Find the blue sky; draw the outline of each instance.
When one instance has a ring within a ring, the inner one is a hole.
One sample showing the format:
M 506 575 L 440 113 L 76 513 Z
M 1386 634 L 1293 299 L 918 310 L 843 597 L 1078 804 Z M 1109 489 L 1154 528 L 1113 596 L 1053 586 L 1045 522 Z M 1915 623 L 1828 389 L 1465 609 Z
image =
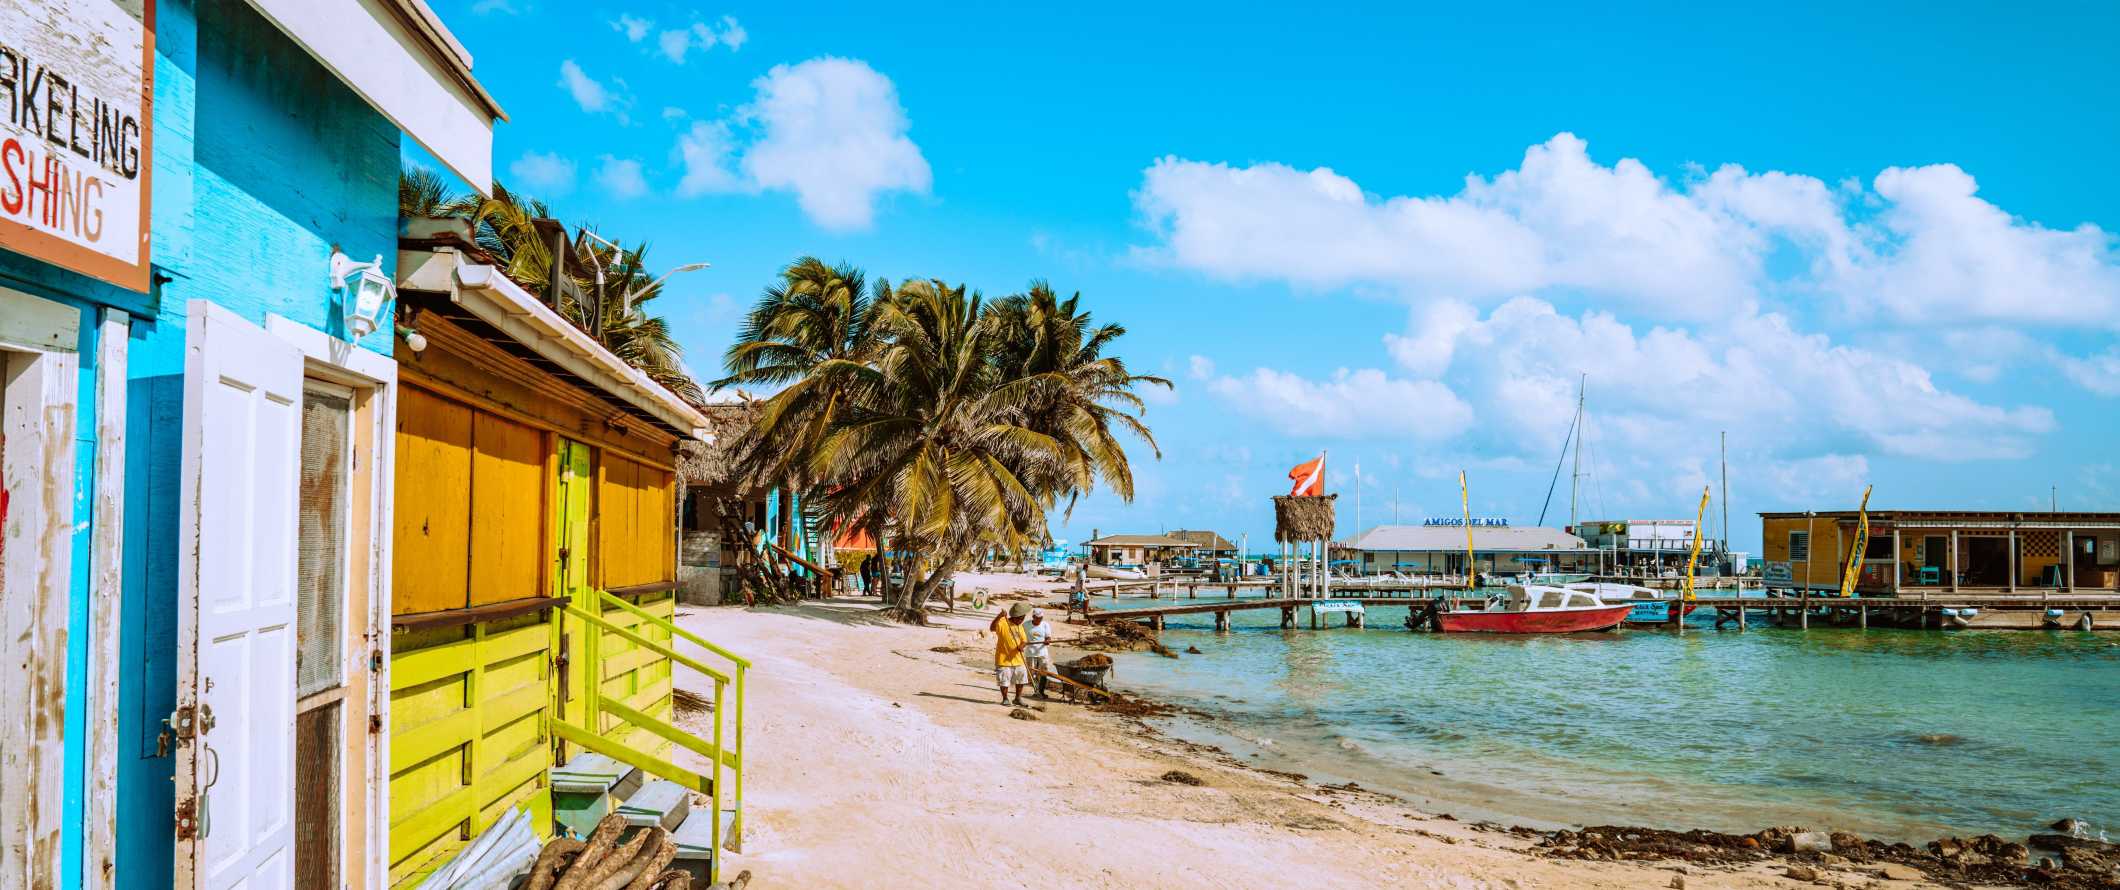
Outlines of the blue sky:
M 1139 449 L 1137 502 L 1094 497 L 1054 523 L 1059 536 L 1205 526 L 1264 541 L 1287 468 L 1327 448 L 1347 530 L 1361 462 L 1362 524 L 1418 518 L 1457 512 L 1456 471 L 1471 472 L 1475 513 L 1531 524 L 1541 509 L 1582 373 L 1590 389 L 1584 519 L 1686 516 L 1716 471 L 1718 432 L 1728 431 L 1733 546 L 1757 550 L 1757 510 L 1848 508 L 1870 482 L 1878 505 L 2044 510 L 2056 485 L 2062 508 L 2120 509 L 2120 188 L 2109 87 L 2120 79 L 2115 12 L 2086 4 L 2023 12 L 1956 4 L 1788 5 L 1702 16 L 1681 7 L 1512 7 L 1490 11 L 1216 6 L 931 9 L 447 0 L 435 3 L 512 119 L 495 133 L 499 178 L 618 238 L 649 241 L 655 264 L 712 261 L 713 269 L 678 277 L 658 302 L 703 375 L 716 365 L 739 312 L 783 263 L 805 254 L 858 263 L 876 277 L 942 276 L 999 296 L 1044 277 L 1130 329 L 1122 354 L 1179 385 L 1149 408 L 1164 460 Z M 1565 474 L 1553 510 L 1567 517 Z

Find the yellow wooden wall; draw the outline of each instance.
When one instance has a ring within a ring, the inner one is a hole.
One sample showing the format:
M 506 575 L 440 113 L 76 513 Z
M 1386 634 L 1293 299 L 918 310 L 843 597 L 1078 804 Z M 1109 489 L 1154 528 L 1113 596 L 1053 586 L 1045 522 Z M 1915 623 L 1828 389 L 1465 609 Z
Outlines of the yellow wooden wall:
M 414 387 L 401 386 L 398 405 L 393 518 L 393 614 L 418 613 L 465 606 L 468 588 L 471 472 L 472 409 Z
M 597 516 L 602 587 L 620 588 L 675 580 L 675 490 L 672 472 L 605 451 L 602 455 L 598 476 Z
M 527 805 L 539 829 L 549 824 L 551 809 L 546 770 L 552 763 L 548 714 L 552 698 L 551 623 L 540 614 L 475 625 L 398 634 L 391 663 L 390 826 L 390 880 L 394 884 L 432 869 L 511 807 Z
M 409 386 L 403 386 L 399 403 L 394 522 L 393 615 L 414 614 L 544 596 L 548 543 L 544 538 L 550 439 L 545 431 Z
M 392 661 L 390 881 L 408 882 L 437 866 L 511 806 L 529 806 L 539 831 L 549 830 L 550 797 L 546 776 L 556 754 L 549 723 L 558 690 L 552 651 L 561 627 L 574 636 L 569 718 L 581 722 L 579 697 L 592 669 L 583 656 L 582 625 L 551 612 L 462 626 L 402 632 L 394 636 Z M 556 594 L 557 433 L 412 384 L 400 387 L 395 494 L 394 615 L 419 614 Z M 591 501 L 590 581 L 604 589 L 675 580 L 675 488 L 673 472 L 603 448 L 592 448 L 596 483 Z M 673 674 L 668 658 L 604 632 L 594 679 L 603 695 L 665 721 L 673 719 Z M 669 742 L 606 719 L 598 732 L 653 756 L 669 758 Z M 610 622 L 667 645 L 670 634 L 619 608 L 604 612 Z M 627 596 L 653 616 L 674 618 L 675 593 L 655 592 Z

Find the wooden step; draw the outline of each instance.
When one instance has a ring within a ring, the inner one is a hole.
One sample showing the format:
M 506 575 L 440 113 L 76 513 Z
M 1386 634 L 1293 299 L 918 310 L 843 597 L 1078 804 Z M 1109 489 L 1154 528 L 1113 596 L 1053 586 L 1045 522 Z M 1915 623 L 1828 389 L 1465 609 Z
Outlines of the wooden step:
M 683 821 L 672 833 L 671 838 L 679 847 L 671 867 L 684 869 L 692 874 L 695 887 L 706 887 L 717 854 L 712 845 L 715 813 L 707 808 L 688 808 Z M 724 810 L 719 813 L 724 845 L 732 850 L 736 849 L 733 833 L 734 810 Z
M 690 804 L 689 792 L 677 783 L 658 778 L 647 782 L 636 792 L 618 804 L 616 811 L 626 819 L 629 824 L 637 826 L 659 826 L 668 831 L 675 831 L 686 819 Z
M 554 820 L 568 835 L 585 838 L 600 821 L 640 786 L 641 774 L 639 770 L 600 754 L 583 752 L 562 766 L 554 768 L 549 775 Z

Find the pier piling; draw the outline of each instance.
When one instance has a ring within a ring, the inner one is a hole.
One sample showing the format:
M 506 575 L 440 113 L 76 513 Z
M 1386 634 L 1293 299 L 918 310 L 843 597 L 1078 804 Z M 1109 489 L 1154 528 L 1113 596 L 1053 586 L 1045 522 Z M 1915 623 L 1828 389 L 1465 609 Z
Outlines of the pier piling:
M 1226 632 L 1230 630 L 1230 612 L 1226 610 L 1214 612 L 1214 626 L 1216 631 L 1221 632 Z

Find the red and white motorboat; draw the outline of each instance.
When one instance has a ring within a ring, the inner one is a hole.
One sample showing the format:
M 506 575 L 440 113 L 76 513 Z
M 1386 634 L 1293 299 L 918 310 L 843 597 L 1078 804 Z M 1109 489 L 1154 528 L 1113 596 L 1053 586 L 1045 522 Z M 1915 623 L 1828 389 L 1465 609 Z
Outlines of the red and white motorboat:
M 1452 611 L 1439 613 L 1435 618 L 1443 632 L 1518 634 L 1549 634 L 1603 631 L 1619 627 L 1633 607 L 1626 603 L 1607 605 L 1595 593 L 1545 585 L 1512 585 L 1503 593 L 1491 597 L 1479 611 Z
M 1569 589 L 1591 593 L 1603 600 L 1631 600 L 1632 609 L 1624 622 L 1630 626 L 1660 627 L 1670 625 L 1672 608 L 1678 609 L 1681 618 L 1693 613 L 1700 605 L 1695 601 L 1683 600 L 1682 594 L 1676 591 L 1654 589 L 1637 585 L 1611 582 L 1580 582 L 1563 585 Z

